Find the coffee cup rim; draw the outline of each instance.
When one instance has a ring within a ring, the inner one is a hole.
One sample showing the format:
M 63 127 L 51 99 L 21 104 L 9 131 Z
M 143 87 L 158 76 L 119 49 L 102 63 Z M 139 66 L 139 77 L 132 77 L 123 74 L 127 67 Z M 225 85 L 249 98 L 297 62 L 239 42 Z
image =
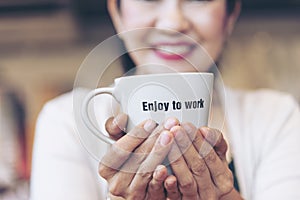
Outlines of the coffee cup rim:
M 142 74 L 134 75 L 124 76 L 114 79 L 116 80 L 136 78 L 151 77 L 155 77 L 172 76 L 176 76 L 180 75 L 184 76 L 189 75 L 187 76 L 192 75 L 198 75 L 203 76 L 201 75 L 208 76 L 213 76 L 213 73 L 211 72 L 179 72 L 177 73 L 162 73 L 156 74 L 158 73 L 154 74 Z

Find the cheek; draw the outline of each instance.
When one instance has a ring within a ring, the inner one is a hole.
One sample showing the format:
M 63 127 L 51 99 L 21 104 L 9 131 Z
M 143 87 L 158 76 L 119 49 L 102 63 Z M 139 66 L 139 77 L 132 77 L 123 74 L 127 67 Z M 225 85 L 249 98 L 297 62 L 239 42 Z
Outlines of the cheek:
M 143 7 L 136 4 L 131 1 L 126 1 L 126 3 L 122 3 L 121 6 L 121 16 L 123 25 L 125 30 L 129 30 L 139 28 L 150 26 L 151 18 L 151 13 L 149 13 L 147 14 L 148 11 L 143 8 Z
M 218 59 L 223 47 L 224 42 L 226 39 L 226 16 L 227 16 L 226 12 L 219 9 L 212 9 L 214 10 L 209 10 L 198 14 L 197 17 L 193 18 L 194 28 L 195 31 L 198 36 L 199 42 L 205 48 L 208 53 L 212 58 L 212 59 L 216 61 Z
M 203 12 L 198 12 L 191 20 L 193 21 L 194 27 L 197 32 L 204 41 L 213 40 L 217 41 L 219 40 L 223 40 L 226 32 L 226 17 L 227 15 L 223 5 L 218 5 L 217 6 L 201 11 Z

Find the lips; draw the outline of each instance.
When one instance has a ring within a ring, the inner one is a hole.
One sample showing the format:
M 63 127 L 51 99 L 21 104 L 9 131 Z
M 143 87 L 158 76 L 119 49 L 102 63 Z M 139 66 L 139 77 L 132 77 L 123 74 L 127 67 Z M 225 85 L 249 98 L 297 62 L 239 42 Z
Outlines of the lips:
M 184 59 L 193 52 L 193 51 L 196 46 L 190 43 L 183 42 L 180 42 L 176 43 L 158 43 L 154 45 L 153 46 L 153 50 L 155 54 L 156 55 L 162 59 L 169 60 L 180 60 Z

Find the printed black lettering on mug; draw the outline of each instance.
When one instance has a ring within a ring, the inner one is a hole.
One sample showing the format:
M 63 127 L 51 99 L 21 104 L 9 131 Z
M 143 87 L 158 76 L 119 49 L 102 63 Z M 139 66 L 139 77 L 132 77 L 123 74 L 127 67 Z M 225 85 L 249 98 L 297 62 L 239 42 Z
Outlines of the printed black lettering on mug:
M 201 99 L 197 101 L 186 101 L 185 104 L 185 108 L 188 109 L 193 109 L 204 108 L 204 101 L 205 100 Z
M 152 102 L 143 101 L 142 104 L 142 110 L 146 112 L 147 111 L 151 111 L 155 112 L 160 111 L 168 111 L 169 109 L 176 110 L 181 110 L 183 105 L 185 106 L 184 107 L 184 109 L 188 110 L 193 109 L 200 109 L 204 108 L 205 104 L 204 106 L 205 101 L 202 98 L 198 100 L 184 101 L 184 103 L 183 104 L 179 101 L 165 102 L 154 101 Z
M 177 101 L 173 101 L 172 103 L 173 107 L 173 110 L 180 110 L 182 106 L 181 102 Z
M 162 111 L 168 111 L 169 107 L 169 102 L 159 102 L 155 101 L 153 102 L 142 102 L 142 107 L 143 111 L 155 111 L 153 112 Z

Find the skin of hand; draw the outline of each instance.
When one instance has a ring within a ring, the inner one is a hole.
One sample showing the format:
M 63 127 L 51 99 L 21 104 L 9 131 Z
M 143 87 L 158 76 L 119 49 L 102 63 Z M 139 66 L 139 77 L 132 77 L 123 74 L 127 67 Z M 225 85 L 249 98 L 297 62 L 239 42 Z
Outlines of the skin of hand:
M 229 199 L 233 200 L 242 198 L 238 192 L 234 189 L 233 182 L 233 176 L 226 161 L 226 157 L 227 145 L 220 131 L 206 127 L 198 128 L 189 123 L 184 123 L 179 126 L 172 127 L 170 131 L 174 136 L 175 140 L 168 156 L 169 158 L 171 167 L 177 179 L 179 189 L 182 196 L 177 199 L 192 199 L 205 200 L 209 199 L 214 200 L 223 199 L 221 200 Z
M 174 177 L 168 177 L 166 166 L 160 165 L 167 156 L 174 140 L 173 135 L 168 131 L 170 128 L 179 124 L 178 120 L 174 119 L 166 120 L 165 124 L 158 126 L 153 120 L 146 120 L 137 126 L 127 134 L 122 133 L 122 131 L 126 125 L 127 117 L 123 115 L 110 119 L 106 122 L 106 128 L 113 138 L 118 139 L 112 146 L 103 158 L 99 166 L 99 175 L 106 179 L 109 185 L 109 191 L 113 196 L 120 197 L 127 199 L 166 199 L 166 194 L 163 185 L 166 179 L 170 184 L 168 188 L 170 191 L 170 200 L 175 196 L 179 196 L 179 192 Z
M 161 180 L 165 178 L 164 183 L 164 187 L 167 193 L 167 199 L 173 200 L 182 199 L 216 199 L 227 200 L 242 199 L 240 195 L 233 187 L 233 180 L 231 172 L 227 166 L 226 157 L 227 145 L 222 136 L 222 133 L 217 130 L 204 127 L 200 129 L 196 129 L 192 124 L 187 123 L 183 123 L 181 127 L 177 126 L 173 127 L 168 127 L 175 138 L 177 144 L 173 144 L 172 149 L 172 153 L 170 153 L 169 158 L 176 176 L 171 175 L 164 177 L 166 169 L 164 166 L 160 166 L 156 169 L 151 182 L 152 187 L 162 191 Z M 125 134 L 121 131 L 126 127 L 127 119 L 127 115 L 123 114 L 119 114 L 122 115 L 109 119 L 106 124 L 106 128 L 109 132 L 112 138 L 118 139 Z M 200 184 L 206 182 L 202 180 L 202 177 L 206 178 L 209 184 Z M 157 195 L 156 189 L 148 193 Z M 214 172 L 213 181 L 210 177 L 210 173 Z M 195 186 L 196 185 L 197 190 L 202 191 L 199 195 L 196 191 Z M 191 164 L 194 159 L 198 160 L 193 165 Z M 186 179 L 186 170 L 190 170 Z M 222 177 L 228 177 L 223 180 L 224 185 L 222 181 Z M 161 177 L 155 177 L 161 173 Z M 183 171 L 181 167 L 187 168 Z M 158 173 L 161 169 L 163 172 Z M 207 161 L 209 165 L 205 165 Z M 176 175 L 179 177 L 177 181 Z M 193 186 L 193 190 L 191 190 L 191 186 Z M 215 167 L 213 163 L 217 164 Z M 192 155 L 191 152 L 195 152 Z M 178 155 L 184 155 L 179 157 Z M 185 161 L 186 158 L 188 162 Z M 198 195 L 193 195 L 193 193 Z

